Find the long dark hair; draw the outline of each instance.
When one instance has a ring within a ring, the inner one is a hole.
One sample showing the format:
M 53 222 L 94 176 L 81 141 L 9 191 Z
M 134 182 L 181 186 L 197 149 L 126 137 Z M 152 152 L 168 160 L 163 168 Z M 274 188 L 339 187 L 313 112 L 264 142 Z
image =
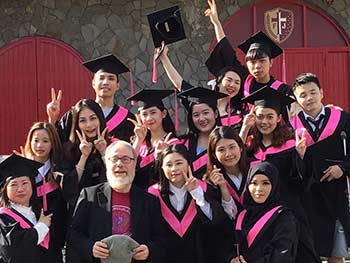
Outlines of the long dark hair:
M 244 81 L 247 74 L 243 74 L 243 69 L 241 70 L 237 68 L 230 66 L 231 67 L 226 67 L 219 72 L 216 78 L 216 82 L 215 91 L 219 91 L 219 85 L 222 81 L 228 72 L 233 72 L 237 74 L 240 78 L 240 87 L 239 91 L 234 97 L 230 98 L 230 105 L 231 111 L 236 112 L 240 112 L 243 114 L 247 112 L 248 108 L 246 103 L 242 102 L 242 98 L 244 97 Z
M 204 178 L 207 181 L 212 170 L 214 165 L 215 165 L 223 171 L 225 170 L 224 166 L 217 160 L 215 153 L 216 146 L 218 142 L 222 139 L 232 139 L 236 141 L 241 150 L 241 157 L 238 163 L 239 169 L 242 175 L 246 175 L 248 170 L 247 164 L 247 160 L 245 146 L 242 140 L 237 132 L 234 128 L 227 126 L 221 126 L 216 128 L 210 133 L 208 141 L 208 153 L 207 172 Z
M 154 106 L 157 107 L 161 112 L 164 110 L 166 110 L 166 114 L 165 118 L 162 119 L 162 126 L 165 132 L 167 133 L 171 132 L 174 137 L 176 137 L 176 133 L 174 124 L 170 116 L 168 111 L 165 107 L 161 107 L 159 104 L 158 106 Z M 152 148 L 151 139 L 151 131 L 149 130 L 147 130 L 146 138 L 145 139 L 147 147 L 147 148 L 151 149 Z
M 69 137 L 69 141 L 65 143 L 64 148 L 64 152 L 68 160 L 74 160 L 75 163 L 80 157 L 81 153 L 79 147 L 80 142 L 76 135 L 76 129 L 81 133 L 81 131 L 78 124 L 79 120 L 79 114 L 83 109 L 87 108 L 94 112 L 99 120 L 100 124 L 100 134 L 106 127 L 106 122 L 104 118 L 103 112 L 98 103 L 91 99 L 83 99 L 78 101 L 72 109 L 72 125 Z M 111 142 L 106 132 L 105 140 L 107 141 L 107 145 Z M 100 155 L 97 150 L 95 154 Z M 94 148 L 91 153 L 93 154 Z
M 29 201 L 29 205 L 31 206 L 33 211 L 35 213 L 37 220 L 40 216 L 41 208 L 39 200 L 36 193 L 36 186 L 35 181 L 33 176 L 27 176 L 30 180 L 30 181 L 32 188 L 32 195 Z M 13 178 L 8 178 L 5 182 L 0 192 L 0 206 L 2 207 L 11 208 L 10 200 L 9 200 L 7 192 L 7 187 L 11 181 L 12 179 L 19 178 L 17 177 Z
M 31 143 L 33 136 L 34 132 L 38 130 L 45 130 L 48 134 L 50 140 L 51 146 L 51 150 L 49 156 L 50 160 L 51 168 L 49 179 L 49 180 L 53 180 L 52 172 L 54 169 L 55 165 L 59 163 L 62 159 L 62 145 L 59 136 L 55 127 L 51 124 L 47 122 L 37 122 L 32 125 L 32 126 L 29 131 L 27 136 L 25 146 L 24 148 L 26 155 L 28 154 L 32 156 L 34 155 L 33 149 L 31 147 Z
M 281 121 L 277 123 L 277 127 L 273 130 L 272 135 L 272 146 L 274 147 L 278 147 L 282 146 L 285 142 L 295 137 L 294 136 L 292 129 L 286 125 L 283 119 L 281 117 Z M 247 139 L 247 143 L 249 152 L 251 152 L 255 153 L 261 144 L 263 137 L 263 136 L 260 132 L 256 127 L 256 124 L 252 129 L 252 133 Z M 271 108 L 276 112 L 277 116 L 281 114 L 279 110 L 274 108 Z
M 177 153 L 181 155 L 185 160 L 189 160 L 188 152 L 185 146 L 181 144 L 172 144 L 174 145 L 170 145 L 163 150 L 160 159 L 160 179 L 159 177 L 160 192 L 163 197 L 174 194 L 170 191 L 169 186 L 169 181 L 166 177 L 162 168 L 161 168 L 163 164 L 164 158 L 168 155 L 173 153 Z

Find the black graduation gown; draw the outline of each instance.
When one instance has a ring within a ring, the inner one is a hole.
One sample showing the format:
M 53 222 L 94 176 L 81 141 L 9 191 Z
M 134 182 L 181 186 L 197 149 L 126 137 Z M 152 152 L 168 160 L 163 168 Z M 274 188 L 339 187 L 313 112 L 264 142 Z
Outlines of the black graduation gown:
M 245 259 L 249 263 L 295 263 L 298 239 L 298 223 L 291 211 L 282 207 L 267 221 L 249 248 L 248 246 L 246 234 L 249 230 L 245 229 L 244 220 L 243 221 L 242 230 L 237 232 L 237 236 L 239 247 L 239 252 Z M 236 257 L 236 252 L 234 250 L 232 254 L 229 258 Z
M 216 45 L 220 45 L 221 53 L 225 55 L 219 56 L 224 60 L 230 61 L 230 64 L 234 65 L 235 67 L 240 69 L 241 74 L 243 78 L 242 80 L 244 83 L 244 96 L 247 96 L 252 93 L 258 90 L 267 85 L 271 86 L 280 92 L 286 95 L 291 95 L 291 87 L 286 84 L 275 80 L 273 76 L 270 76 L 269 82 L 265 83 L 259 83 L 250 75 L 248 70 L 246 66 L 241 64 L 236 55 L 236 53 L 232 47 L 228 39 L 225 37 Z M 285 121 L 288 122 L 288 107 L 283 108 L 281 113 Z
M 130 142 L 130 138 L 134 135 L 134 126 L 131 122 L 126 119 L 128 118 L 135 119 L 135 115 L 129 111 L 125 108 L 116 104 L 115 103 L 112 110 L 105 119 L 108 129 L 108 135 L 113 138 Z M 63 115 L 58 123 L 56 123 L 56 128 L 59 134 L 62 143 L 68 141 L 72 123 L 72 111 L 70 110 Z M 122 120 L 117 126 L 114 118 L 118 118 L 119 116 Z
M 39 245 L 37 245 L 38 237 L 37 231 L 33 228 L 33 224 L 18 212 L 12 208 L 11 210 L 26 221 L 32 227 L 27 229 L 22 228 L 18 222 L 10 216 L 5 214 L 0 214 L 0 262 L 7 263 L 43 263 L 50 262 L 47 258 L 47 252 L 44 248 Z
M 320 182 L 323 173 L 329 166 L 337 164 L 341 166 L 347 172 L 350 167 L 350 130 L 349 113 L 332 108 L 325 107 L 325 118 L 321 130 L 321 135 L 317 138 L 301 111 L 295 118 L 290 121 L 294 128 L 306 128 L 307 149 L 304 157 L 304 161 L 307 170 L 308 190 L 305 195 L 304 203 L 314 236 L 316 249 L 320 256 L 330 257 L 333 245 L 336 218 L 339 219 L 344 228 L 345 233 L 348 245 L 350 242 L 350 221 L 349 204 L 346 193 L 347 186 L 346 177 L 347 173 L 340 178 L 336 180 Z M 344 158 L 343 141 L 340 132 L 345 132 L 347 136 L 346 140 L 347 154 Z
M 165 226 L 164 235 L 167 241 L 167 247 L 166 262 L 171 263 L 186 263 L 209 262 L 224 262 L 219 259 L 212 256 L 220 254 L 215 251 L 219 247 L 214 240 L 210 240 L 210 237 L 208 231 L 210 225 L 216 225 L 220 226 L 225 218 L 225 215 L 222 208 L 219 203 L 208 195 L 206 189 L 204 189 L 205 194 L 204 194 L 206 201 L 208 201 L 212 210 L 213 218 L 211 222 L 202 211 L 195 203 L 190 194 L 188 193 L 183 211 L 180 213 L 176 211 L 171 204 L 169 196 L 158 198 L 161 198 L 162 219 Z M 192 203 L 192 208 L 195 207 L 195 214 L 185 233 L 181 237 L 169 223 L 169 217 L 166 217 L 163 212 L 165 206 L 176 219 L 180 223 L 185 217 L 189 219 L 191 214 L 191 201 Z M 216 260 L 212 261 L 205 257 L 209 255 Z M 157 189 L 157 185 L 149 187 Z M 212 242 L 210 246 L 209 246 L 208 242 Z M 220 255 L 221 258 L 224 255 Z
M 280 147 L 268 147 L 260 146 L 254 156 L 256 161 L 267 161 L 273 164 L 278 169 L 280 178 L 280 189 L 281 201 L 283 205 L 291 209 L 299 224 L 299 240 L 297 258 L 297 262 L 303 262 L 307 263 L 314 262 L 321 262 L 316 252 L 312 233 L 310 230 L 310 224 L 305 211 L 303 204 L 304 187 L 305 167 L 303 161 L 300 157 L 295 148 L 295 140 L 291 139 Z
M 48 214 L 53 213 L 50 228 L 50 238 L 48 258 L 48 262 L 53 263 L 62 262 L 62 249 L 65 244 L 67 217 L 67 204 L 63 197 L 60 187 L 46 194 L 47 204 L 47 211 L 44 213 Z M 36 183 L 37 189 L 43 185 L 43 181 Z M 45 177 L 46 183 L 48 181 L 49 172 Z M 41 195 L 38 199 L 42 202 L 43 197 Z
M 112 227 L 111 200 L 112 190 L 108 183 L 104 183 L 91 187 L 83 189 L 80 195 L 72 222 L 68 229 L 67 242 L 67 249 L 75 251 L 81 258 L 74 258 L 68 257 L 67 262 L 79 263 L 88 262 L 100 262 L 100 260 L 93 257 L 92 252 L 92 248 L 95 242 L 112 235 Z M 164 230 L 161 221 L 160 209 L 158 200 L 152 195 L 142 190 L 135 186 L 131 187 L 130 194 L 131 225 L 132 238 L 136 240 L 139 244 L 144 244 L 148 246 L 150 253 L 150 258 L 143 262 L 149 262 L 158 263 L 165 262 L 163 256 L 164 246 L 164 241 L 162 237 Z

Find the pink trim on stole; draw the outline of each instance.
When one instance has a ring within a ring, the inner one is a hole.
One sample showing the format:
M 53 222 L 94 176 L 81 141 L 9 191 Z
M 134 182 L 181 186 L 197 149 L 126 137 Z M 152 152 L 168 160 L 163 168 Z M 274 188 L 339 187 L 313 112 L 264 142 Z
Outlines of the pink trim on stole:
M 280 147 L 269 147 L 265 152 L 259 147 L 257 151 L 254 155 L 254 157 L 258 160 L 250 162 L 250 167 L 251 167 L 256 164 L 266 160 L 266 156 L 270 154 L 273 154 L 281 152 L 292 148 L 295 147 L 296 143 L 297 142 L 293 139 L 290 139 L 284 144 Z
M 168 207 L 162 198 L 159 191 L 159 186 L 160 185 L 157 184 L 153 185 L 148 188 L 148 192 L 156 196 L 157 196 L 160 201 L 161 211 L 163 217 L 172 229 L 181 237 L 183 237 L 186 232 L 191 224 L 197 213 L 195 202 L 192 198 L 189 205 L 186 211 L 184 216 L 180 222 Z M 198 182 L 200 187 L 205 191 L 206 191 L 206 185 L 205 183 L 198 180 L 196 181 Z M 205 187 L 205 189 L 202 188 Z
M 192 162 L 193 172 L 199 170 L 199 169 L 207 164 L 207 153 L 204 154 L 200 157 L 194 161 Z
M 229 192 L 233 199 L 234 199 L 241 204 L 243 204 L 243 196 L 245 191 L 243 190 L 240 197 L 239 195 L 238 195 L 236 191 L 232 188 L 230 184 L 226 181 L 226 184 Z
M 47 182 L 44 177 L 43 179 L 43 183 L 42 185 L 37 187 L 37 195 L 38 197 L 42 196 L 43 202 L 43 210 L 46 211 L 47 211 L 47 194 L 55 190 L 59 187 L 57 183 L 53 181 L 51 181 Z
M 127 109 L 121 106 L 119 106 L 119 108 L 117 112 L 114 115 L 106 124 L 109 132 L 111 131 L 115 128 L 127 117 L 128 111 Z
M 330 111 L 330 116 L 328 121 L 317 141 L 321 141 L 334 134 L 335 131 L 340 120 L 341 115 L 341 111 L 338 110 L 333 108 L 329 108 L 331 112 Z M 307 146 L 309 146 L 315 143 L 315 142 L 310 134 L 305 128 L 298 115 L 293 117 L 290 121 L 291 125 L 292 125 L 293 129 L 298 131 L 298 135 L 301 136 L 304 129 L 305 131 L 306 142 Z
M 238 115 L 233 115 L 232 117 L 232 115 L 229 117 L 225 117 L 221 118 L 221 124 L 224 126 L 229 126 L 234 125 L 240 122 L 243 119 Z
M 254 225 L 249 231 L 247 235 L 247 239 L 248 249 L 254 241 L 257 236 L 265 225 L 267 223 L 277 210 L 281 208 L 281 206 L 276 206 L 264 214 Z M 236 228 L 236 230 L 241 230 L 242 228 L 242 223 L 246 213 L 246 210 L 243 210 L 239 215 L 237 219 Z
M 5 214 L 11 217 L 16 221 L 20 223 L 20 225 L 23 229 L 27 229 L 32 228 L 24 219 L 9 209 L 4 207 L 1 207 L 0 210 L 0 214 Z M 45 248 L 48 249 L 49 245 L 50 236 L 48 232 L 44 239 L 39 245 Z

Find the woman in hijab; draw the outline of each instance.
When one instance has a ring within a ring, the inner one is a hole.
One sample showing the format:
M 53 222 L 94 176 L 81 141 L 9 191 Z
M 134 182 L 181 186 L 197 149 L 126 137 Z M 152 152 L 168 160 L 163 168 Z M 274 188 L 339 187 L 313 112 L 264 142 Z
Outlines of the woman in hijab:
M 267 162 L 262 162 L 252 167 L 249 171 L 243 203 L 245 208 L 238 216 L 236 222 L 236 234 L 238 243 L 229 263 L 258 263 L 262 262 L 277 263 L 294 263 L 296 257 L 298 238 L 298 230 L 297 221 L 291 211 L 281 205 L 279 189 L 279 179 L 278 170 L 271 164 Z

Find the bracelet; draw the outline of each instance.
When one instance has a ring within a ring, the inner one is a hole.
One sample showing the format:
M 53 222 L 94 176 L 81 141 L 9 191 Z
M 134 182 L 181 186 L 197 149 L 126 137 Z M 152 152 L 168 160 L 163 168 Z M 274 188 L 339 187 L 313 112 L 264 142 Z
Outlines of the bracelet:
M 84 171 L 85 169 L 81 167 L 80 167 L 77 165 L 75 166 L 77 170 Z

